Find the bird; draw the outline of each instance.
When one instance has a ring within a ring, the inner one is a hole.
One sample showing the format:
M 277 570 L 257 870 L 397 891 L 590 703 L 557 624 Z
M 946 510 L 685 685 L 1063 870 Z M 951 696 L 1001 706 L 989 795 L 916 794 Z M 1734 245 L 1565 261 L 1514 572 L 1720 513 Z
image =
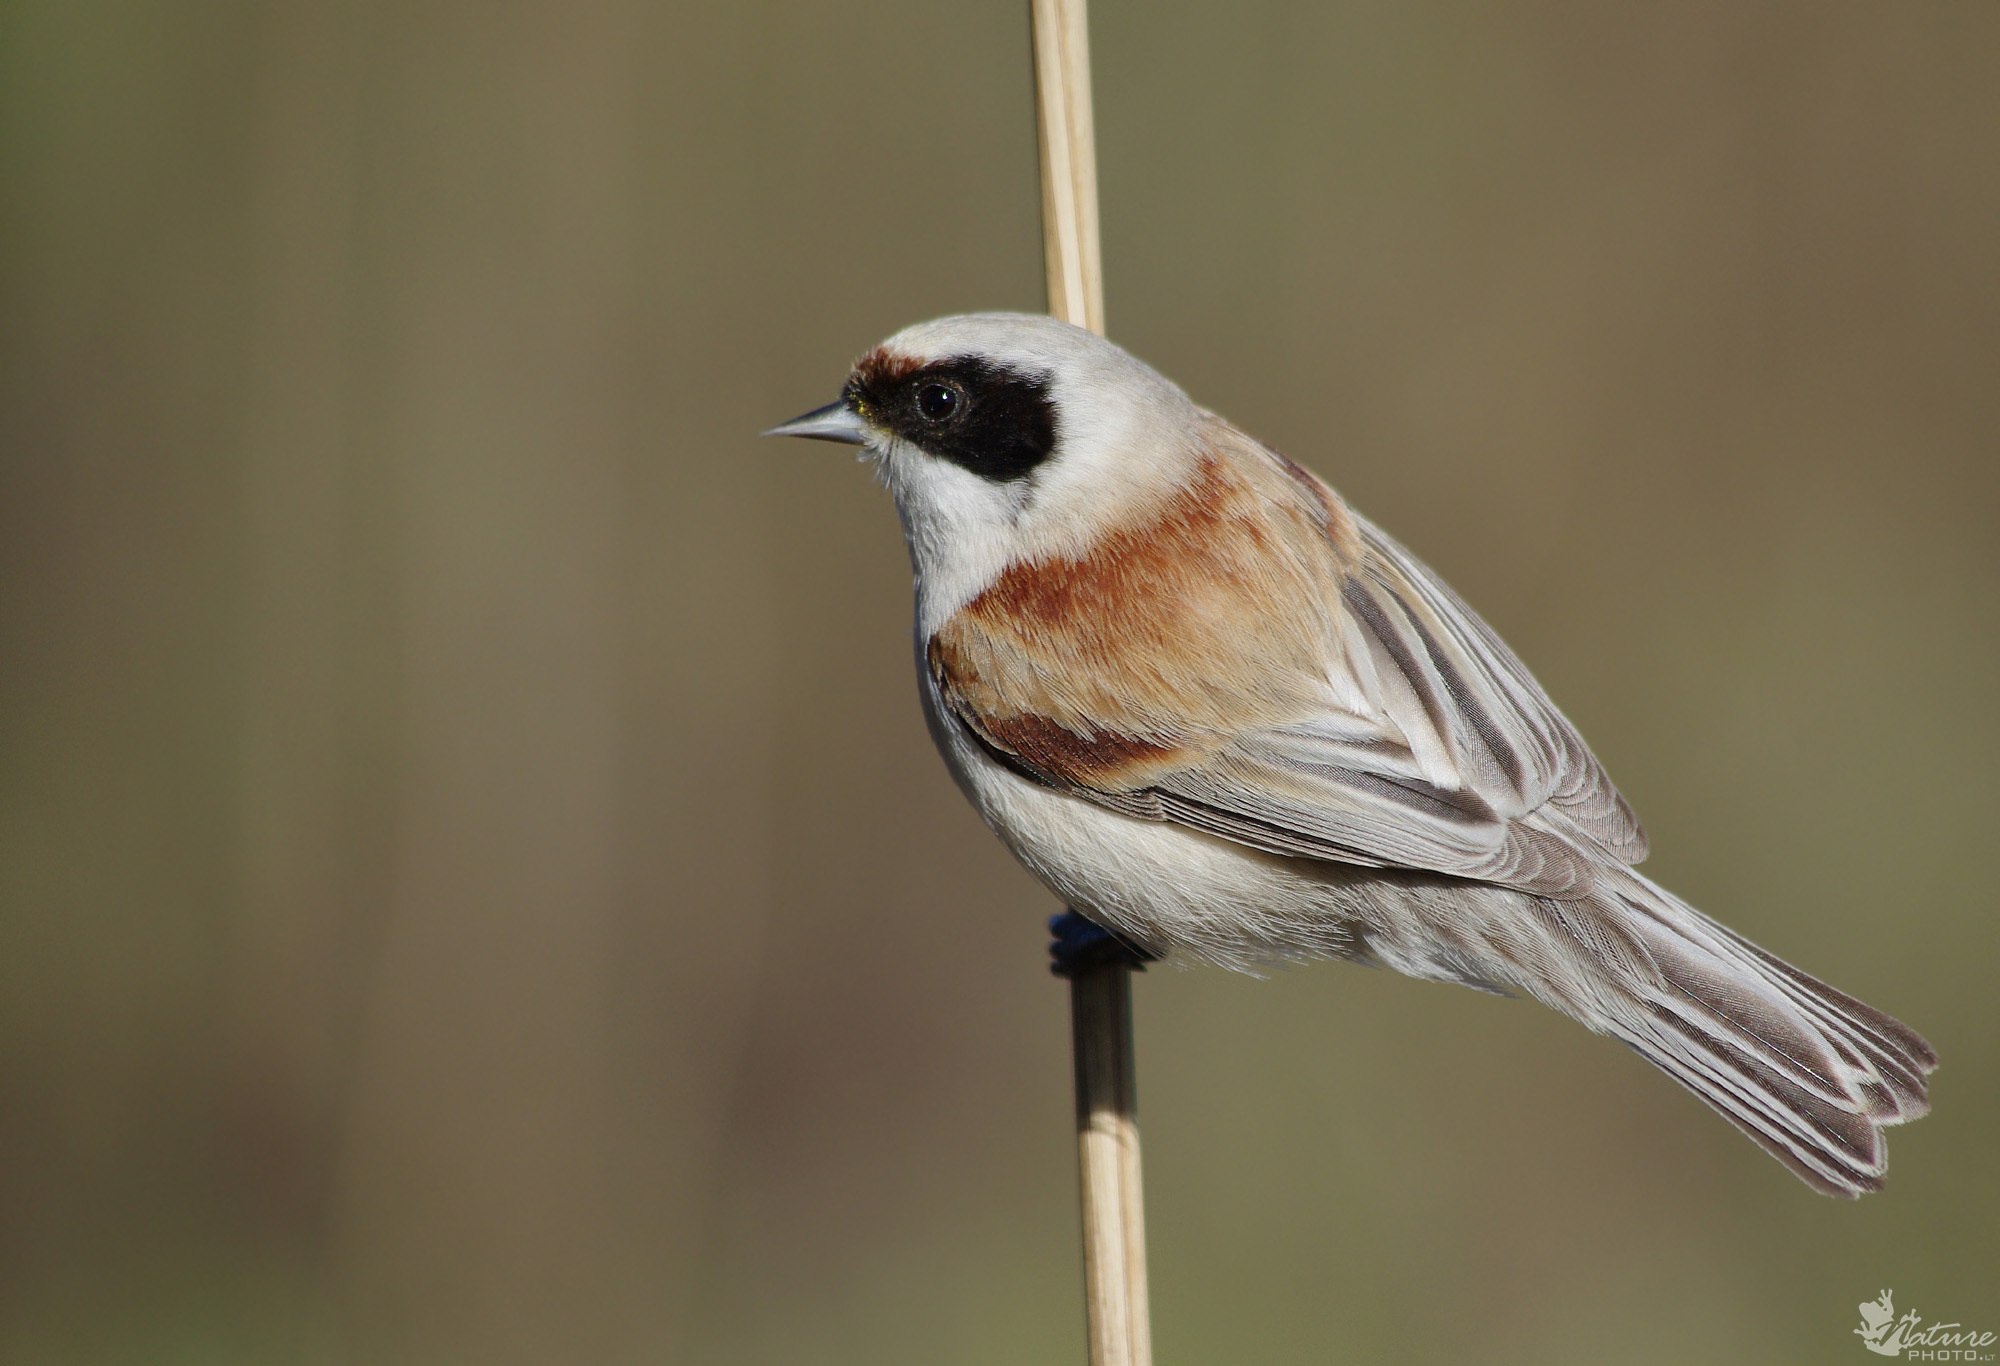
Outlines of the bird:
M 1843 1198 L 1881 1189 L 1887 1165 L 1883 1128 L 1924 1115 L 1937 1053 L 1914 1029 L 1774 957 L 1641 874 L 1648 838 L 1597 758 L 1514 653 L 1441 579 L 1305 468 L 1201 406 L 1160 373 L 1100 335 L 1042 315 L 980 312 L 919 323 L 892 336 L 855 362 L 837 400 L 767 432 L 858 445 L 893 498 L 913 568 L 915 658 L 928 730 L 954 779 L 991 830 L 1069 910 L 1055 921 L 1057 970 L 1074 972 L 1106 955 L 1248 969 L 1326 957 L 1535 1000 L 1631 1048 L 1702 1100 L 1815 1190 Z

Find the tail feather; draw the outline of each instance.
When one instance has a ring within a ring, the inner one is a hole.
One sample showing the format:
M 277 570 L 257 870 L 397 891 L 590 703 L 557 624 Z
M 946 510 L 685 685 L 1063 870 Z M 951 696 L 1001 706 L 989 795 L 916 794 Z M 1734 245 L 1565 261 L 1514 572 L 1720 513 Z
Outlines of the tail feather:
M 1698 1096 L 1810 1185 L 1828 1194 L 1851 1197 L 1881 1188 L 1887 1158 L 1882 1128 L 1922 1116 L 1929 1108 L 1924 1077 L 1938 1065 L 1934 1049 L 1910 1027 L 1800 971 L 1716 923 L 1634 872 L 1611 894 L 1592 898 L 1592 910 L 1643 951 L 1646 967 L 1634 971 L 1629 953 L 1594 958 L 1615 988 L 1585 1022 L 1622 1040 Z
M 1923 1037 L 1902 1022 L 1806 974 L 1726 928 L 1716 926 L 1736 950 L 1770 978 L 1791 1000 L 1826 1029 L 1828 1039 L 1860 1071 L 1873 1074 L 1888 1089 L 1900 1120 L 1921 1118 L 1929 1109 L 1924 1078 L 1938 1066 L 1937 1054 Z
M 1824 1193 L 1849 1197 L 1881 1188 L 1887 1153 L 1875 1119 L 1798 1087 L 1723 1040 L 1701 1035 L 1668 1015 L 1669 1025 L 1654 1031 L 1617 1031 L 1644 1057 L 1693 1092 L 1803 1180 Z

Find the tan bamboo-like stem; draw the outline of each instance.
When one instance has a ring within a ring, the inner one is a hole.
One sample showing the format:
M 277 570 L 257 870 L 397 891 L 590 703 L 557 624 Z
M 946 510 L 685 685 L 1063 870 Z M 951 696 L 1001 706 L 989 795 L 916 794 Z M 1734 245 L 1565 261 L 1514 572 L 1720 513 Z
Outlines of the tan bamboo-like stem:
M 1108 964 L 1077 973 L 1070 982 L 1089 1360 L 1091 1366 L 1151 1366 L 1141 1173 L 1131 1016 L 1130 967 Z M 1032 0 L 1047 295 L 1051 315 L 1103 333 L 1104 313 L 1085 0 Z
M 1031 0 L 1041 166 L 1045 272 L 1049 312 L 1056 317 L 1103 334 L 1105 326 L 1086 10 L 1084 0 Z
M 1086 1294 L 1086 1322 L 1090 1366 L 1150 1366 L 1151 1354 L 1139 1140 L 1137 1126 L 1129 967 L 1119 962 L 1088 969 L 1071 978 L 1071 1006 Z

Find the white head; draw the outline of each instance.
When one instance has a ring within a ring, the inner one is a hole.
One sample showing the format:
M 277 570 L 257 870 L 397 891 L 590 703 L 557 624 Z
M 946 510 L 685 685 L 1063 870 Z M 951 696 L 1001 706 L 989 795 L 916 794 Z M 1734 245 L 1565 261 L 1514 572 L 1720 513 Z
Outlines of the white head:
M 1200 457 L 1196 435 L 1205 416 L 1178 387 L 1104 338 L 1045 316 L 995 313 L 947 317 L 903 330 L 857 361 L 837 402 L 772 430 L 776 434 L 835 440 L 866 447 L 895 499 L 916 573 L 920 626 L 934 629 L 1013 564 L 1082 554 L 1107 528 L 1136 517 L 1185 484 Z

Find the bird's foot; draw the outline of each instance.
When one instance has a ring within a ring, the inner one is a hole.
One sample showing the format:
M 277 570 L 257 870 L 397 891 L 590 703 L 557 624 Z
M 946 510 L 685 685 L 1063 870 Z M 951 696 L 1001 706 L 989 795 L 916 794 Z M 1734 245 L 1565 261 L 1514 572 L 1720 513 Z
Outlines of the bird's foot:
M 1128 944 L 1075 910 L 1068 910 L 1049 919 L 1049 928 L 1053 937 L 1050 945 L 1051 971 L 1059 977 L 1073 977 L 1095 967 L 1121 963 L 1133 969 L 1142 970 L 1147 962 L 1156 960 L 1156 955 Z

